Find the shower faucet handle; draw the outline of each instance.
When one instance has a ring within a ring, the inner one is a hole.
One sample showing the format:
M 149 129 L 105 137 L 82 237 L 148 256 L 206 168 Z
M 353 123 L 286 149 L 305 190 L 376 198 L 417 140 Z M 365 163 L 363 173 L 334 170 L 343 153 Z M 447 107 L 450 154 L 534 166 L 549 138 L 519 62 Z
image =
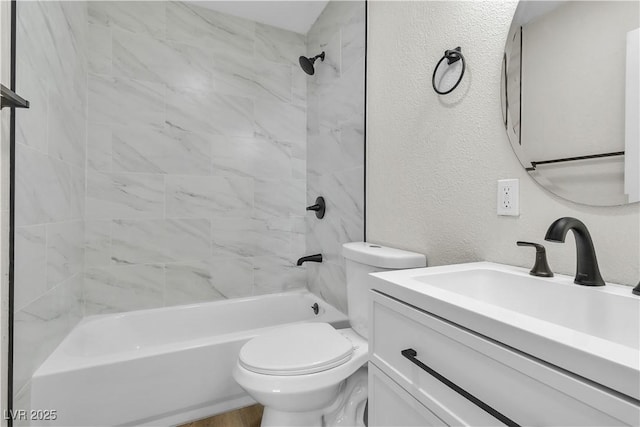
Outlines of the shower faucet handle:
M 325 199 L 321 196 L 316 198 L 315 203 L 315 204 L 307 207 L 306 210 L 309 211 L 314 211 L 316 212 L 316 216 L 318 219 L 322 219 L 324 217 L 326 209 Z
M 536 248 L 536 257 L 534 265 L 529 274 L 534 276 L 543 277 L 553 277 L 554 275 L 549 266 L 547 261 L 545 248 L 543 245 L 531 242 L 517 241 L 517 246 L 530 246 Z

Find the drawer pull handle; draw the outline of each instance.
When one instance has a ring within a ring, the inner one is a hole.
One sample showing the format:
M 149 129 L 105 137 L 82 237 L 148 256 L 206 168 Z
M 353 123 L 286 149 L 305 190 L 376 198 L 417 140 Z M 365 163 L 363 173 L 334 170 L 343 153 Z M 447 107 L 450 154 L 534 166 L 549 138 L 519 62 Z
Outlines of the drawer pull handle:
M 445 377 L 426 365 L 417 358 L 417 352 L 413 349 L 409 348 L 401 351 L 402 356 L 403 356 L 454 391 L 461 395 L 474 404 L 509 427 L 521 427 L 517 423 L 512 420 L 477 398 Z

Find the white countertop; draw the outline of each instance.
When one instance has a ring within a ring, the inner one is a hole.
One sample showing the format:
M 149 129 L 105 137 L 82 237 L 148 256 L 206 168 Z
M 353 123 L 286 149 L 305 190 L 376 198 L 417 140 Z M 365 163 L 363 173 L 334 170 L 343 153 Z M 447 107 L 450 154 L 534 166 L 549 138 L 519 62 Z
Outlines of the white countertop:
M 435 315 L 570 372 L 636 399 L 640 401 L 640 297 L 631 294 L 631 287 L 612 284 L 602 287 L 587 287 L 574 284 L 572 277 L 557 275 L 551 279 L 529 276 L 528 269 L 486 262 L 464 264 L 393 271 L 371 274 L 375 281 L 373 289 Z

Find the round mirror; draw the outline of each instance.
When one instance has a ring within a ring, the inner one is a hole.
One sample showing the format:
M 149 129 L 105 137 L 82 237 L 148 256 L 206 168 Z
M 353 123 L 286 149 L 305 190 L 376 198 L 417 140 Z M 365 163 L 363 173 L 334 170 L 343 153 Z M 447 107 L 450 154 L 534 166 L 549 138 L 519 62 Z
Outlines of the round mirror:
M 518 5 L 510 29 L 503 58 L 501 98 L 504 124 L 511 144 L 522 165 L 539 184 L 560 197 L 582 204 L 601 206 L 620 205 L 640 201 L 640 145 L 639 70 L 640 32 L 639 28 L 640 3 L 635 1 L 521 1 Z

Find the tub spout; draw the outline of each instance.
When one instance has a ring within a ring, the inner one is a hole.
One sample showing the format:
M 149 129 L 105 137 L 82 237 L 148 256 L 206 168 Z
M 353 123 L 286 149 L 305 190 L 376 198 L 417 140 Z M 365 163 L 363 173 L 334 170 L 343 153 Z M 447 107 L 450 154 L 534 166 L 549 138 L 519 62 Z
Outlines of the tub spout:
M 313 255 L 307 256 L 298 259 L 296 264 L 297 266 L 301 266 L 304 262 L 322 262 L 322 254 L 317 254 Z

